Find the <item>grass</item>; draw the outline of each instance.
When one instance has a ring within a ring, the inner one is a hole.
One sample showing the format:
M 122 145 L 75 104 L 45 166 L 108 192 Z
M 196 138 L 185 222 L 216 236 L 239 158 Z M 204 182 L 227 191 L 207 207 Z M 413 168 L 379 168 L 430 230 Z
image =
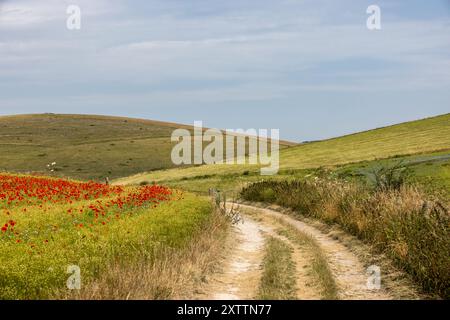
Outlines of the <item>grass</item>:
M 161 252 L 183 251 L 210 225 L 212 206 L 209 200 L 190 194 L 178 194 L 177 198 L 154 205 L 145 205 L 138 207 L 124 207 L 109 218 L 107 224 L 88 222 L 94 219 L 89 212 L 82 214 L 68 214 L 70 208 L 95 204 L 97 200 L 74 200 L 70 203 L 46 203 L 42 209 L 40 202 L 23 205 L 1 203 L 0 215 L 4 221 L 14 220 L 16 225 L 14 232 L 7 231 L 0 234 L 0 299 L 46 299 L 64 294 L 66 282 L 68 278 L 67 267 L 71 265 L 80 266 L 83 287 L 111 274 L 110 267 L 130 268 L 134 265 L 154 264 L 161 257 Z M 81 221 L 85 227 L 78 227 Z M 128 193 L 135 189 L 127 189 Z
M 374 163 L 381 159 L 392 159 L 397 160 L 410 156 L 418 158 L 437 154 L 450 155 L 450 113 L 441 116 L 410 122 L 327 140 L 309 143 L 280 150 L 280 171 L 278 175 L 269 179 L 290 179 L 291 176 L 302 177 L 312 172 L 319 167 L 344 170 L 346 166 L 351 166 L 358 170 L 359 164 L 365 165 L 368 161 Z M 225 191 L 238 192 L 242 186 L 261 179 L 258 166 L 244 165 L 208 165 L 199 167 L 178 168 L 154 171 L 150 173 L 141 173 L 120 179 L 115 182 L 125 184 L 139 184 L 142 180 L 154 181 L 196 192 L 207 193 L 208 189 L 213 187 Z M 423 169 L 427 164 L 418 165 L 418 176 L 425 183 L 430 180 L 435 181 L 436 186 L 447 191 L 450 187 L 450 175 L 448 171 L 449 160 L 448 159 L 433 168 Z
M 34 115 L 0 116 L 0 171 L 22 173 L 37 172 L 78 179 L 104 180 L 107 176 L 112 179 L 131 175 L 141 172 L 175 167 L 171 159 L 171 152 L 174 145 L 171 141 L 171 135 L 174 130 L 179 128 L 186 129 L 192 132 L 192 127 L 186 125 L 157 121 L 106 116 L 82 115 L 40 114 Z M 57 162 L 53 173 L 48 172 L 46 165 L 53 162 Z M 291 146 L 291 142 L 281 142 L 282 147 Z
M 295 265 L 292 259 L 292 249 L 289 245 L 282 241 L 273 237 L 268 237 L 266 245 L 266 254 L 263 263 L 263 274 L 260 283 L 257 299 L 264 300 L 289 300 L 296 299 L 296 288 Z
M 280 153 L 280 173 L 268 179 L 273 183 L 282 185 L 291 181 L 291 186 L 282 193 L 264 190 L 253 193 L 253 197 L 291 207 L 306 215 L 311 215 L 330 223 L 339 223 L 345 230 L 374 245 L 379 251 L 387 253 L 397 264 L 407 271 L 427 290 L 448 298 L 449 242 L 448 225 L 438 219 L 448 219 L 433 200 L 423 202 L 430 197 L 412 188 L 377 194 L 356 186 L 364 179 L 364 174 L 377 166 L 402 161 L 413 173 L 410 180 L 425 186 L 426 193 L 450 198 L 450 113 L 441 116 L 410 122 L 327 140 L 308 143 L 283 149 Z M 54 175 L 91 179 L 118 178 L 115 183 L 136 185 L 157 183 L 205 194 L 212 188 L 235 193 L 252 183 L 261 181 L 258 165 L 211 165 L 174 168 L 170 160 L 171 145 L 169 136 L 175 128 L 188 126 L 151 121 L 112 117 L 45 114 L 36 115 L 0 117 L 0 170 L 16 172 L 44 172 L 48 163 L 56 162 Z M 39 254 L 33 253 L 32 261 L 26 249 L 12 250 L 0 242 L 0 285 L 3 289 L 0 297 L 50 297 L 67 277 L 64 269 L 69 261 L 82 263 L 89 283 L 111 277 L 99 277 L 105 265 L 118 270 L 133 270 L 124 265 L 115 263 L 117 253 L 123 261 L 134 260 L 138 265 L 149 266 L 141 261 L 151 261 L 137 249 L 143 244 L 150 246 L 147 252 L 156 252 L 172 262 L 169 251 L 152 250 L 162 243 L 168 247 L 186 248 L 198 228 L 192 216 L 206 223 L 207 211 L 211 209 L 203 199 L 188 195 L 181 202 L 162 204 L 160 208 L 148 209 L 157 215 L 147 215 L 144 209 L 128 221 L 144 227 L 138 228 L 127 223 L 108 226 L 112 232 L 98 233 L 63 231 L 59 233 L 61 246 L 47 245 L 57 254 L 50 254 L 46 249 Z M 53 220 L 61 219 L 65 207 L 55 207 L 55 211 L 43 219 L 34 214 L 29 216 L 30 234 L 39 243 Z M 324 172 L 349 182 L 312 185 L 307 180 L 308 175 L 322 177 Z M 301 189 L 291 188 L 299 178 Z M 122 230 L 137 235 L 130 238 Z M 193 215 L 174 214 L 183 211 Z M 146 236 L 153 234 L 151 242 Z M 23 218 L 22 225 L 26 224 L 27 218 Z M 161 297 L 169 292 L 164 289 Z
M 191 299 L 194 292 L 205 280 L 205 275 L 214 271 L 222 253 L 224 240 L 229 226 L 229 220 L 218 212 L 214 211 L 203 226 L 201 232 L 197 232 L 184 247 L 175 249 L 162 245 L 152 248 L 154 258 L 149 261 L 143 254 L 132 264 L 112 262 L 100 276 L 86 285 L 79 291 L 61 291 L 59 298 L 98 300 L 136 300 Z
M 328 223 L 337 223 L 345 230 L 370 244 L 379 252 L 385 253 L 389 257 L 401 268 L 411 275 L 416 282 L 421 285 L 424 291 L 438 295 L 444 298 L 450 298 L 450 276 L 448 271 L 450 267 L 450 216 L 447 204 L 435 199 L 430 199 L 415 187 L 405 185 L 396 190 L 374 190 L 362 184 L 331 179 L 316 179 L 311 180 L 291 181 L 267 181 L 254 184 L 249 186 L 242 191 L 242 196 L 245 200 L 275 203 L 279 205 L 293 209 L 301 215 L 314 217 Z
M 304 233 L 300 232 L 289 224 L 281 220 L 277 221 L 283 225 L 283 229 L 279 231 L 281 235 L 285 236 L 296 243 L 299 247 L 304 248 L 312 255 L 310 270 L 313 278 L 320 288 L 321 292 L 321 296 L 323 300 L 338 300 L 338 288 L 331 270 L 330 270 L 327 258 L 323 251 L 314 238 Z
M 439 194 L 446 198 L 450 199 L 450 151 L 437 152 L 397 157 L 374 161 L 365 161 L 358 163 L 341 166 L 334 170 L 335 175 L 341 178 L 358 178 L 355 180 L 365 180 L 368 175 L 374 170 L 381 167 L 385 167 L 400 166 L 408 170 L 410 174 L 407 181 L 411 184 L 419 184 L 428 194 Z
M 345 136 L 324 141 L 302 145 L 284 151 L 282 155 L 283 168 L 312 168 L 322 166 L 333 166 L 346 163 L 389 158 L 394 156 L 424 153 L 448 149 L 450 148 L 450 114 L 400 124 Z
M 47 163 L 57 162 L 55 175 L 83 179 L 102 179 L 106 177 L 115 178 L 136 173 L 142 171 L 166 168 L 172 166 L 170 159 L 171 148 L 170 135 L 177 126 L 168 123 L 100 116 L 89 116 L 45 114 L 39 115 L 5 116 L 0 118 L 0 151 L 2 155 L 0 162 L 0 170 L 12 172 L 45 172 Z

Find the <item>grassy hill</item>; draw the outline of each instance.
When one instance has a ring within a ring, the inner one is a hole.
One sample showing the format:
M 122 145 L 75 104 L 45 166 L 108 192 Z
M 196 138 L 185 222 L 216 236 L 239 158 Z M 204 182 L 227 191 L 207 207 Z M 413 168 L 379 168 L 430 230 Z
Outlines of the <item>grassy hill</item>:
M 261 179 L 258 166 L 242 165 L 214 165 L 174 168 L 170 158 L 172 146 L 170 136 L 175 128 L 193 129 L 189 126 L 157 121 L 104 116 L 43 114 L 39 115 L 0 116 L 0 171 L 19 172 L 39 172 L 48 173 L 47 164 L 56 162 L 55 170 L 53 174 L 81 179 L 122 178 L 117 182 L 135 184 L 145 181 L 155 181 L 204 193 L 209 187 L 236 188 L 248 182 Z M 305 174 L 304 170 L 322 167 L 349 166 L 353 163 L 412 155 L 429 154 L 438 152 L 445 157 L 430 164 L 425 160 L 415 166 L 425 182 L 431 175 L 444 186 L 448 186 L 446 177 L 450 176 L 447 154 L 450 154 L 450 113 L 441 116 L 405 123 L 331 139 L 294 146 L 287 142 L 282 142 L 282 147 L 291 146 L 280 151 L 280 178 Z
M 450 150 L 450 114 L 414 121 L 345 136 L 318 142 L 303 145 L 287 150 L 282 153 L 282 167 L 303 168 L 342 164 L 352 162 L 385 158 L 396 156 L 430 152 L 442 150 Z
M 170 139 L 173 130 L 180 128 L 192 130 L 192 126 L 165 122 L 117 117 L 89 115 L 73 115 L 42 114 L 36 115 L 0 116 L 0 171 L 17 172 L 44 172 L 48 173 L 47 164 L 56 162 L 55 170 L 53 174 L 81 179 L 102 179 L 106 177 L 115 178 L 127 176 L 141 172 L 173 167 L 170 156 L 173 145 Z M 293 145 L 288 142 L 282 142 L 282 146 Z
M 345 136 L 322 141 L 309 143 L 282 150 L 280 154 L 280 175 L 274 178 L 305 174 L 305 170 L 321 167 L 332 167 L 348 165 L 364 161 L 370 161 L 378 159 L 399 158 L 409 155 L 431 154 L 439 151 L 444 158 L 433 171 L 440 176 L 443 171 L 448 172 L 448 157 L 444 156 L 450 153 L 450 113 L 439 116 L 400 124 Z M 156 171 L 149 174 L 144 173 L 118 180 L 117 183 L 139 183 L 143 181 L 157 181 L 186 188 L 193 191 L 204 192 L 210 187 L 217 187 L 223 189 L 235 189 L 242 185 L 262 178 L 258 173 L 259 168 L 255 166 L 243 165 L 209 165 L 207 166 L 175 169 Z M 420 165 L 425 166 L 426 162 Z M 441 183 L 446 186 L 446 182 Z

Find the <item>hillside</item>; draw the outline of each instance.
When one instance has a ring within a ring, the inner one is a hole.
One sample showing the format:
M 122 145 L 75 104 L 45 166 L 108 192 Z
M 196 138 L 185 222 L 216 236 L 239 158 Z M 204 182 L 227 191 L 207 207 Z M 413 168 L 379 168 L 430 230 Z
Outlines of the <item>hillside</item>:
M 425 153 L 442 150 L 450 150 L 450 114 L 447 114 L 439 116 L 400 124 L 322 141 L 298 146 L 289 150 L 285 150 L 282 154 L 282 167 L 303 168 L 341 164 L 366 160 L 370 160 L 410 154 Z
M 450 152 L 450 113 L 439 116 L 400 124 L 336 138 L 301 145 L 281 150 L 280 155 L 280 175 L 292 175 L 298 170 L 317 168 L 323 166 L 331 166 L 343 165 L 357 162 L 416 154 L 426 154 L 441 151 L 445 154 Z M 209 166 L 185 168 L 157 171 L 150 174 L 141 174 L 118 180 L 117 183 L 138 183 L 145 180 L 160 181 L 172 185 L 180 186 L 193 191 L 204 191 L 213 186 L 221 188 L 235 187 L 240 184 L 244 184 L 249 181 L 261 179 L 257 172 L 258 166 L 238 165 L 209 165 Z M 249 175 L 241 176 L 246 171 L 250 171 Z
M 41 114 L 35 115 L 0 116 L 0 171 L 17 172 L 31 172 L 50 173 L 47 168 L 48 164 L 56 162 L 53 174 L 80 179 L 102 179 L 106 177 L 115 178 L 127 176 L 141 172 L 173 167 L 170 156 L 173 145 L 169 139 L 174 129 L 181 128 L 191 130 L 191 126 L 179 124 L 147 120 L 105 116 L 87 115 L 74 115 Z M 292 143 L 283 142 L 282 147 Z

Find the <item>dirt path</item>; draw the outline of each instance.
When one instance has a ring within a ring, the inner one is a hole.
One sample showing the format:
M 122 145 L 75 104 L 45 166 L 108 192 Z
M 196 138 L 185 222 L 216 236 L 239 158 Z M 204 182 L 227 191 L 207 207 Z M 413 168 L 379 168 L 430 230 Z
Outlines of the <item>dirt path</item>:
M 278 232 L 282 226 L 277 220 L 294 227 L 297 231 L 310 236 L 315 240 L 326 257 L 330 268 L 338 288 L 338 298 L 346 300 L 383 300 L 392 299 L 391 295 L 383 289 L 377 290 L 368 290 L 367 285 L 368 276 L 363 263 L 344 244 L 310 225 L 286 215 L 269 209 L 259 208 L 241 204 L 240 208 L 243 213 L 243 221 L 235 226 L 228 242 L 221 270 L 210 277 L 204 287 L 200 289 L 196 299 L 228 300 L 256 299 L 262 272 L 262 264 L 265 252 L 265 240 L 267 236 L 276 237 L 287 243 L 293 248 L 292 259 L 296 266 L 297 298 L 301 300 L 314 299 L 321 299 L 320 290 L 314 282 L 311 275 L 307 270 L 311 262 L 311 253 L 293 243 Z
M 264 248 L 265 240 L 261 226 L 249 218 L 245 217 L 243 221 L 234 226 L 232 233 L 228 240 L 226 255 L 222 269 L 218 272 L 209 280 L 207 285 L 199 294 L 198 299 L 225 300 L 245 300 L 254 299 L 256 295 L 261 275 L 261 265 L 264 253 Z
M 378 290 L 368 290 L 367 283 L 368 278 L 367 271 L 362 262 L 344 245 L 337 240 L 323 233 L 319 230 L 303 222 L 281 213 L 268 209 L 254 207 L 246 205 L 240 205 L 241 207 L 261 214 L 279 219 L 291 225 L 301 232 L 313 237 L 317 242 L 327 257 L 328 262 L 337 283 L 339 290 L 339 298 L 345 300 L 388 300 L 393 298 L 389 294 L 382 289 Z

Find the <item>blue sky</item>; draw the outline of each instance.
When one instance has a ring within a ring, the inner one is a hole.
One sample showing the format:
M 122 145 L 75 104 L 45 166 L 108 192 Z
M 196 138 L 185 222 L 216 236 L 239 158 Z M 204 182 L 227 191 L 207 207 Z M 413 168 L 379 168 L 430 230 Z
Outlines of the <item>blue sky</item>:
M 109 114 L 171 121 L 192 124 L 194 120 L 203 120 L 206 126 L 225 128 L 280 128 L 282 138 L 300 141 L 326 138 L 409 120 L 450 112 L 450 2 L 443 0 L 426 1 L 300 0 L 133 0 L 39 0 L 0 1 L 0 114 L 37 113 L 47 112 Z M 66 30 L 66 8 L 70 3 L 81 7 L 81 30 Z M 370 31 L 366 28 L 367 8 L 371 3 L 381 7 L 381 31 Z

